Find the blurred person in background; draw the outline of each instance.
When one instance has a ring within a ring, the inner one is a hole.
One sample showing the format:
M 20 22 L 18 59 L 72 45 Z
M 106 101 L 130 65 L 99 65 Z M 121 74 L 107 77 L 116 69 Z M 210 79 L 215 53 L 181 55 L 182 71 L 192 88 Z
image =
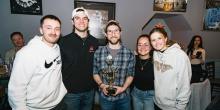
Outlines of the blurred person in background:
M 206 52 L 204 48 L 203 49 L 203 44 L 202 37 L 198 35 L 194 35 L 196 36 L 193 36 L 188 46 L 187 50 L 187 54 L 190 60 L 192 68 L 192 76 L 191 83 L 199 82 L 201 77 L 203 77 L 202 74 L 203 71 L 202 66 L 205 62 L 206 54 Z
M 5 63 L 8 64 L 12 63 L 14 59 L 15 55 L 19 49 L 20 50 L 25 44 L 25 41 L 22 33 L 20 32 L 13 32 L 12 34 L 11 32 L 10 38 L 14 46 L 14 47 L 8 50 L 5 54 Z

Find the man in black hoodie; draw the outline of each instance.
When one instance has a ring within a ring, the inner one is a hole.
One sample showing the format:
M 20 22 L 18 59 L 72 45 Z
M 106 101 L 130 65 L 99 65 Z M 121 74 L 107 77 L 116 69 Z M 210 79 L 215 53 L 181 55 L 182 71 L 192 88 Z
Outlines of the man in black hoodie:
M 86 10 L 82 7 L 73 10 L 72 15 L 73 32 L 61 38 L 59 42 L 60 48 L 61 49 L 62 63 L 63 64 L 62 69 L 63 80 L 64 84 L 68 91 L 67 95 L 64 97 L 64 101 L 67 105 L 68 110 L 91 110 L 92 108 L 93 103 L 96 84 L 93 79 L 93 56 L 95 51 L 98 47 L 98 41 L 96 38 L 89 34 L 88 30 L 89 18 L 87 10 Z

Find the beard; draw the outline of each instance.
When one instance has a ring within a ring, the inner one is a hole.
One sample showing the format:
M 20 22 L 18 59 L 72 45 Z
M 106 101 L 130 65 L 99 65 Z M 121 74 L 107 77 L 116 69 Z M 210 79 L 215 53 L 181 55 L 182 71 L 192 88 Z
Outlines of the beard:
M 108 39 L 108 42 L 113 45 L 117 44 L 121 42 L 121 39 L 117 39 L 116 41 L 114 40 Z

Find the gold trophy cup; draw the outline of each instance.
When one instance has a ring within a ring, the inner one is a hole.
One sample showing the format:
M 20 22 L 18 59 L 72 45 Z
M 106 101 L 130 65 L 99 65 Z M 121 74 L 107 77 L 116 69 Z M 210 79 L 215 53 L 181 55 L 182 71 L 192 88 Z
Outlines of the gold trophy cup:
M 108 65 L 106 69 L 105 67 L 102 71 L 102 76 L 105 77 L 109 85 L 108 89 L 107 87 L 108 95 L 113 96 L 111 95 L 115 94 L 117 89 L 113 87 L 114 85 L 113 86 L 115 79 L 115 77 L 116 69 L 112 67 L 113 61 L 112 56 L 110 55 L 108 55 L 106 60 L 106 64 Z

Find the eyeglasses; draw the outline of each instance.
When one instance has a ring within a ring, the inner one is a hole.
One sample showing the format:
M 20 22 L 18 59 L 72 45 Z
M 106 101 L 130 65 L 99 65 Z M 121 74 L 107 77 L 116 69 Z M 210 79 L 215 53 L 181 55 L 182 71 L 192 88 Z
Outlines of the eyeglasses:
M 107 30 L 107 34 L 114 34 L 112 33 L 118 34 L 120 32 L 119 29 L 114 29 L 116 30 Z

